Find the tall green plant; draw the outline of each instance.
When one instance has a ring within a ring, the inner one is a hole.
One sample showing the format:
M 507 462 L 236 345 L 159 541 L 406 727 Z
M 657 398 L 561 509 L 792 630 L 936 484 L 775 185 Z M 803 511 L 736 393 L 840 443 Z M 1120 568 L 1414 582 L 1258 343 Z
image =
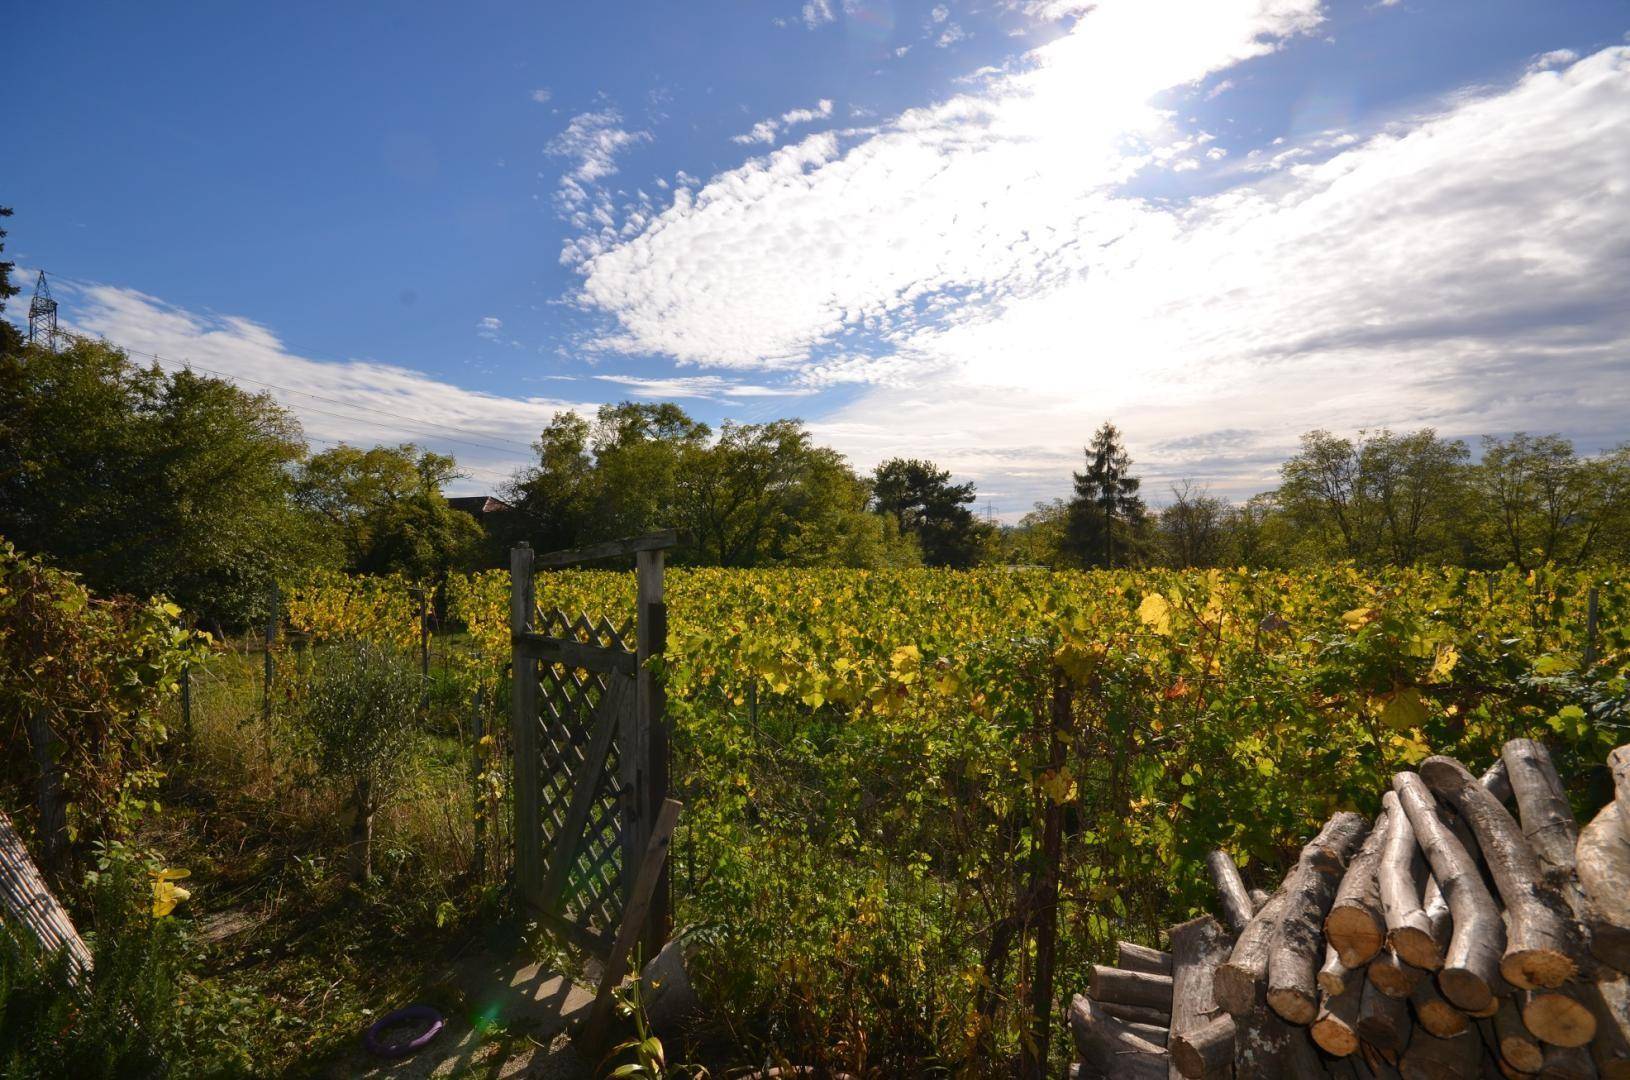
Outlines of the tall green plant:
M 392 648 L 365 640 L 337 644 L 319 655 L 307 695 L 298 717 L 317 771 L 343 789 L 355 815 L 351 832 L 351 859 L 353 879 L 363 883 L 370 878 L 373 816 L 394 798 L 410 764 L 418 730 L 418 710 L 423 684 L 408 658 Z

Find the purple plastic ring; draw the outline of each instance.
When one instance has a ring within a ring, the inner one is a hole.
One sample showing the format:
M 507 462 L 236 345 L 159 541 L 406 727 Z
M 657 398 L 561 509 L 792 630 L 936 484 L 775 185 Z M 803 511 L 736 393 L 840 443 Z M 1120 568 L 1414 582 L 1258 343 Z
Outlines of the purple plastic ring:
M 440 1013 L 427 1005 L 416 1005 L 392 1011 L 372 1025 L 365 1034 L 364 1040 L 367 1050 L 377 1056 L 388 1058 L 402 1057 L 417 1051 L 434 1039 L 444 1027 L 444 1020 Z M 418 1023 L 426 1025 L 424 1030 L 407 1042 L 386 1042 L 380 1037 L 388 1028 L 405 1023 Z

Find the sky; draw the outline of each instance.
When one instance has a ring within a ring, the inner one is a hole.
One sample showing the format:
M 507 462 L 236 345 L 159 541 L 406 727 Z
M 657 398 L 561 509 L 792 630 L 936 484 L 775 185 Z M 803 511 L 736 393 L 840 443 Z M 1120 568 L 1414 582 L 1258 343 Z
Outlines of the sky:
M 1152 503 L 1185 478 L 1237 499 L 1269 487 L 1303 431 L 1432 428 L 1449 437 L 1555 430 L 1589 453 L 1630 439 L 1630 6 L 1620 0 L 1100 0 L 743 0 L 681 3 L 410 3 L 0 5 L 11 136 L 0 149 L 0 204 L 15 207 L 6 248 L 26 279 L 45 269 L 67 326 L 127 346 L 135 359 L 222 373 L 293 408 L 313 445 L 413 441 L 457 456 L 460 492 L 497 491 L 553 414 L 621 400 L 674 400 L 712 425 L 796 416 L 863 470 L 891 456 L 927 457 L 977 485 L 980 509 L 1014 521 L 1037 501 L 1066 494 L 1092 432 L 1107 419 L 1121 428 Z M 27 288 L 5 314 L 26 318 Z

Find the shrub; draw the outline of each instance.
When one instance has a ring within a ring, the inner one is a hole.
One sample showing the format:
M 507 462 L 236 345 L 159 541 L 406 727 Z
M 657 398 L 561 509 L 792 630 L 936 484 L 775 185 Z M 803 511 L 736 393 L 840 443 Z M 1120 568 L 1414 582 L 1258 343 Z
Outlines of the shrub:
M 371 877 L 372 817 L 396 796 L 409 766 L 416 740 L 423 681 L 408 658 L 390 647 L 365 641 L 339 643 L 318 654 L 309 688 L 298 718 L 317 772 L 341 787 L 355 814 L 351 835 L 352 874 L 359 883 Z

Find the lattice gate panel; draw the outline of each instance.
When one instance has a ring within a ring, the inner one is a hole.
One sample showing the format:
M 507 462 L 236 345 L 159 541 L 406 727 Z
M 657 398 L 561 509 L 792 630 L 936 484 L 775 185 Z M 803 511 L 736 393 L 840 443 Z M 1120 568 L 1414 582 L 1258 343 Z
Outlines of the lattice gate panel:
M 662 601 L 662 551 L 676 541 L 667 533 L 534 558 L 524 544 L 512 553 L 511 623 L 516 677 L 512 684 L 512 725 L 516 771 L 516 882 L 521 895 L 545 922 L 586 949 L 604 955 L 610 953 L 633 889 L 634 867 L 643 856 L 667 788 L 667 737 L 661 722 L 661 693 L 644 658 L 661 655 L 667 618 Z M 533 582 L 533 567 L 556 566 L 627 553 L 640 558 L 633 617 L 612 619 L 537 607 Z M 665 885 L 658 885 L 645 926 L 648 947 L 660 947 L 670 920 Z

